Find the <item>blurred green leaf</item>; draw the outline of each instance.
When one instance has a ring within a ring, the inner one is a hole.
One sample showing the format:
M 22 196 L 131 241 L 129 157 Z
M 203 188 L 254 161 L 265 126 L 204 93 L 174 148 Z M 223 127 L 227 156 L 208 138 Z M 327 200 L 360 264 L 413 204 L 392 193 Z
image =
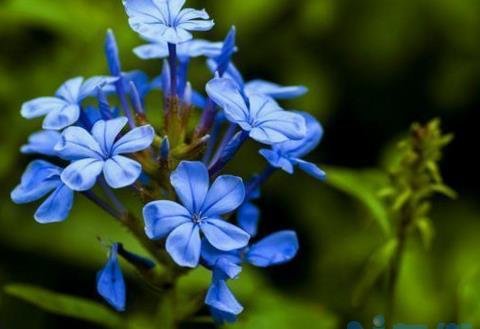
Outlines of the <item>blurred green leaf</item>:
M 57 293 L 33 286 L 21 284 L 11 284 L 4 287 L 4 291 L 10 295 L 32 304 L 48 312 L 55 314 L 74 318 L 102 325 L 111 328 L 126 328 L 126 323 L 121 317 L 101 304 L 82 298 Z
M 398 242 L 396 238 L 392 238 L 375 251 L 370 258 L 365 269 L 361 278 L 353 294 L 353 304 L 358 305 L 364 297 L 367 292 L 373 285 L 379 277 L 387 268 L 397 248 Z
M 365 205 L 371 213 L 373 217 L 382 229 L 386 236 L 390 236 L 391 232 L 391 225 L 386 207 L 378 195 L 382 187 L 386 185 L 387 177 L 382 171 L 373 169 L 361 170 L 355 170 L 337 167 L 325 167 L 327 174 L 327 178 L 326 182 L 333 187 L 350 195 Z
M 425 217 L 421 218 L 419 218 L 415 223 L 416 226 L 419 231 L 423 244 L 426 249 L 430 249 L 433 239 L 435 231 L 434 232 L 434 227 L 432 222 L 429 218 Z

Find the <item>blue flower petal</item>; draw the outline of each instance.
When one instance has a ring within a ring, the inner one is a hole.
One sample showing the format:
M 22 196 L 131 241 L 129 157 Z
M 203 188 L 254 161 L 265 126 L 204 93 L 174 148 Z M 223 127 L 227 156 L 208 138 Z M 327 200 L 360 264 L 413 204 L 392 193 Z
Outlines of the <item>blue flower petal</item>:
M 114 119 L 105 121 L 103 120 L 97 121 L 92 128 L 91 133 L 92 135 L 100 146 L 101 149 L 104 154 L 110 154 L 111 151 L 116 138 L 123 128 L 124 128 L 128 121 L 126 117 L 121 117 Z
M 307 88 L 303 86 L 281 86 L 277 84 L 270 82 L 262 80 L 255 80 L 248 82 L 245 86 L 245 94 L 251 94 L 255 93 L 269 96 L 276 99 L 290 99 L 298 97 L 303 95 L 308 92 Z
M 21 204 L 32 202 L 41 198 L 63 183 L 59 180 L 62 169 L 44 160 L 35 160 L 30 163 L 22 176 L 20 185 L 17 186 L 11 193 L 11 198 L 14 203 Z
M 81 77 L 76 77 L 71 79 L 70 79 L 63 84 L 56 92 L 56 96 L 61 98 L 71 104 L 75 104 L 79 102 L 79 99 L 80 89 L 85 78 Z
M 257 232 L 258 223 L 260 216 L 260 212 L 257 206 L 249 202 L 242 204 L 237 213 L 237 219 L 239 227 L 249 234 L 252 237 L 256 236 Z
M 239 303 L 228 287 L 224 280 L 214 280 L 208 290 L 205 301 L 205 304 L 219 311 L 228 313 L 234 315 L 238 315 L 243 311 L 243 307 Z
M 164 58 L 168 57 L 169 54 L 168 45 L 167 43 L 152 43 L 150 44 L 142 45 L 137 47 L 133 49 L 133 51 L 137 57 L 144 60 L 151 59 Z
M 143 216 L 145 224 L 145 231 L 147 236 L 151 239 L 161 239 L 168 235 L 171 231 L 180 225 L 192 221 L 191 215 L 188 210 L 176 202 L 165 200 L 161 200 L 159 201 L 154 201 L 147 204 L 143 209 Z
M 91 189 L 95 185 L 97 177 L 100 175 L 104 166 L 104 161 L 90 158 L 86 158 L 81 160 L 75 161 L 65 168 L 61 175 L 62 181 L 70 188 L 75 191 L 85 191 Z
M 136 161 L 120 155 L 116 155 L 106 160 L 103 169 L 104 176 L 107 183 L 111 187 L 116 189 L 125 187 L 133 184 L 139 177 L 142 171 L 142 167 L 140 163 Z
M 50 111 L 46 116 L 43 122 L 42 127 L 44 129 L 56 130 L 60 130 L 73 124 L 79 120 L 80 114 L 80 107 L 76 104 L 71 104 L 65 106 L 61 108 Z
M 28 139 L 28 144 L 24 145 L 20 149 L 22 153 L 29 154 L 35 153 L 50 156 L 56 155 L 56 151 L 54 149 L 55 145 L 61 140 L 61 133 L 51 130 L 44 130 L 31 134 Z
M 213 280 L 237 279 L 242 269 L 239 265 L 231 261 L 227 256 L 218 258 L 213 267 Z
M 229 223 L 224 220 L 215 218 L 207 218 L 201 222 L 200 226 L 203 233 L 210 244 L 214 247 L 220 250 L 227 251 L 238 249 L 245 247 L 248 243 L 250 237 L 247 233 L 236 226 Z
M 276 168 L 280 168 L 284 170 L 286 172 L 290 174 L 293 174 L 294 170 L 293 163 L 292 165 L 291 161 L 284 157 L 278 152 L 273 150 L 266 149 L 262 149 L 258 151 L 269 163 L 272 166 Z
M 281 231 L 270 235 L 263 239 L 259 242 L 251 246 L 246 256 L 246 260 L 253 265 L 260 267 L 268 267 L 268 266 L 281 264 L 290 261 L 297 253 L 299 246 L 297 237 L 295 231 Z
M 152 126 L 148 125 L 143 125 L 145 126 L 138 127 L 130 131 L 117 141 L 113 146 L 112 153 L 113 155 L 138 152 L 145 149 L 149 147 L 153 141 L 155 136 L 155 132 Z
M 168 236 L 166 242 L 166 250 L 177 264 L 181 266 L 193 268 L 198 266 L 201 249 L 201 240 L 198 225 L 194 225 L 191 221 L 187 223 L 182 224 L 173 230 Z
M 101 87 L 104 85 L 108 85 L 113 83 L 119 79 L 117 77 L 101 76 L 96 76 L 88 79 L 82 84 L 78 93 L 77 102 L 79 102 L 84 99 L 91 96 L 95 96 L 97 92 L 97 87 Z
M 326 176 L 326 173 L 313 163 L 305 161 L 300 159 L 296 159 L 295 161 L 294 159 L 295 164 L 302 170 L 313 177 L 320 180 L 325 180 Z
M 292 157 L 299 158 L 304 156 L 310 152 L 317 147 L 323 136 L 323 129 L 320 123 L 311 115 L 305 112 L 296 112 L 304 118 L 306 122 L 306 133 L 305 137 L 299 140 L 293 140 L 278 144 L 273 147 L 274 150 L 286 157 Z
M 248 97 L 250 101 L 250 110 L 254 126 L 249 135 L 254 139 L 262 143 L 271 145 L 293 139 L 302 139 L 306 134 L 306 125 L 305 120 L 301 115 L 281 109 L 273 99 L 266 96 L 255 94 Z
M 52 111 L 60 110 L 69 104 L 65 100 L 55 97 L 40 97 L 42 98 L 37 98 L 27 102 L 23 104 L 21 110 L 21 114 L 24 118 L 29 119 L 46 115 Z
M 214 268 L 215 265 L 220 258 L 225 258 L 230 262 L 239 265 L 242 263 L 241 254 L 242 249 L 240 249 L 229 251 L 222 251 L 212 246 L 205 238 L 202 242 L 202 247 L 201 256 L 206 265 L 211 268 Z
M 61 184 L 40 206 L 37 210 L 34 216 L 35 220 L 39 223 L 51 223 L 64 221 L 68 216 L 73 206 L 74 192 L 64 184 Z
M 207 93 L 212 100 L 225 111 L 225 114 L 228 120 L 241 125 L 243 129 L 247 129 L 250 125 L 250 112 L 238 87 L 233 80 L 226 78 L 215 78 L 207 83 L 206 89 Z
M 245 187 L 241 178 L 239 177 L 228 175 L 224 175 L 218 177 L 211 186 L 208 192 L 200 211 L 203 216 L 212 217 L 226 214 L 235 210 L 242 204 L 245 197 Z
M 97 274 L 97 291 L 112 307 L 118 311 L 124 311 L 126 302 L 126 288 L 124 279 L 118 262 L 118 258 L 117 254 L 118 250 L 118 244 L 114 244 L 111 249 L 108 261 L 104 268 Z
M 176 192 L 178 197 L 186 208 L 193 213 L 197 212 L 203 204 L 209 188 L 209 177 L 207 168 L 202 162 L 182 161 L 177 167 L 170 177 L 170 181 Z
M 59 155 L 61 157 L 67 160 L 75 160 L 85 158 L 91 158 L 99 160 L 103 159 L 104 155 L 98 143 L 85 129 L 78 127 L 70 127 L 63 131 L 61 141 L 55 146 L 55 150 Z
M 237 316 L 234 314 L 226 312 L 224 312 L 212 307 L 210 307 L 210 309 L 211 315 L 214 320 L 214 322 L 220 325 L 222 325 L 226 323 L 233 323 L 237 321 Z

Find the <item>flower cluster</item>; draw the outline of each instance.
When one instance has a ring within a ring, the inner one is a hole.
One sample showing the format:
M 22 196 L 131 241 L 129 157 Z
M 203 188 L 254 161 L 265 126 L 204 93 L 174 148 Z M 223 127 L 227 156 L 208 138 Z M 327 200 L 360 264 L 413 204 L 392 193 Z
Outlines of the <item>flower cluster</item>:
M 256 238 L 260 212 L 253 202 L 260 197 L 260 187 L 277 168 L 292 174 L 295 166 L 318 179 L 324 179 L 325 173 L 314 164 L 301 159 L 317 146 L 324 134 L 321 126 L 310 114 L 284 110 L 277 101 L 297 97 L 306 93 L 306 88 L 301 86 L 284 87 L 264 80 L 245 82 L 231 60 L 237 49 L 235 44 L 236 30 L 232 28 L 223 42 L 211 42 L 193 38 L 192 31 L 209 31 L 214 24 L 205 11 L 183 8 L 185 0 L 123 0 L 130 25 L 148 43 L 133 50 L 140 59 L 164 59 L 164 67 L 159 76 L 151 80 L 140 71 L 123 72 L 119 58 L 119 53 L 113 32 L 108 30 L 105 48 L 110 75 L 88 78 L 77 77 L 65 82 L 52 97 L 41 97 L 22 104 L 21 115 L 28 119 L 44 116 L 42 130 L 31 135 L 27 144 L 21 147 L 22 153 L 37 154 L 46 159 L 31 161 L 11 196 L 14 203 L 28 203 L 46 197 L 33 216 L 40 224 L 65 221 L 73 207 L 75 193 L 81 193 L 130 229 L 146 248 L 155 262 L 130 253 L 118 242 L 110 246 L 108 263 L 97 275 L 97 291 L 115 310 L 124 311 L 126 302 L 126 288 L 118 260 L 119 255 L 143 273 L 153 270 L 156 263 L 172 271 L 163 280 L 166 286 L 173 286 L 178 276 L 188 269 L 203 266 L 212 271 L 212 281 L 205 298 L 215 320 L 221 323 L 234 321 L 243 308 L 228 288 L 227 281 L 238 277 L 244 264 L 263 267 L 285 263 L 295 256 L 299 247 L 296 232 L 288 230 L 277 232 L 261 239 Z M 259 153 L 268 161 L 264 172 L 245 181 L 239 177 L 221 173 L 249 138 L 265 146 Z M 188 68 L 191 58 L 204 57 L 212 75 L 203 93 L 194 89 L 188 80 Z M 163 91 L 163 126 L 153 128 L 148 119 L 159 112 L 145 109 L 145 99 L 155 88 Z M 139 195 L 143 205 L 142 221 L 126 207 L 116 194 L 115 189 L 128 188 Z M 97 106 L 85 105 L 86 98 L 96 101 Z M 194 129 L 192 123 L 196 112 L 200 117 Z

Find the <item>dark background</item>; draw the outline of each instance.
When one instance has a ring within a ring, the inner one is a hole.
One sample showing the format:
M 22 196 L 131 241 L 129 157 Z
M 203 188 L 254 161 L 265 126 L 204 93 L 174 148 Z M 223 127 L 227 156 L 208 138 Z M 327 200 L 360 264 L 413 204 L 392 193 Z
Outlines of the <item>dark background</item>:
M 428 323 L 431 327 L 438 322 L 469 321 L 480 325 L 479 219 L 477 163 L 480 72 L 480 2 L 476 0 L 212 0 L 187 2 L 193 7 L 205 7 L 217 23 L 213 30 L 198 37 L 221 40 L 232 23 L 237 27 L 239 52 L 234 59 L 247 79 L 262 78 L 284 84 L 304 84 L 310 88 L 309 94 L 284 105 L 314 114 L 324 125 L 326 137 L 309 159 L 320 164 L 347 167 L 358 173 L 370 168 L 384 168 L 385 158 L 414 121 L 425 122 L 436 117 L 441 118 L 444 131 L 455 133 L 455 140 L 446 150 L 442 168 L 445 179 L 461 196 L 454 201 L 436 197 L 432 216 L 436 233 L 432 247 L 426 251 L 415 236 L 409 242 L 400 277 L 398 300 L 398 320 L 405 323 Z M 121 1 L 68 0 L 0 0 L 0 285 L 15 282 L 30 283 L 56 291 L 99 300 L 94 289 L 95 273 L 105 261 L 105 250 L 97 241 L 98 236 L 113 241 L 123 241 L 133 249 L 139 248 L 122 228 L 78 196 L 71 216 L 65 223 L 43 226 L 35 223 L 32 216 L 36 205 L 15 206 L 8 197 L 30 159 L 17 150 L 30 133 L 38 129 L 40 121 L 24 121 L 18 113 L 23 101 L 52 93 L 69 77 L 107 73 L 103 52 L 104 32 L 111 26 L 118 38 L 125 70 L 143 68 L 152 78 L 160 73 L 161 62 L 137 60 L 130 49 L 143 42 L 129 28 Z M 385 239 L 369 212 L 361 203 L 327 184 L 318 182 L 299 172 L 293 177 L 278 172 L 267 185 L 259 204 L 262 209 L 261 236 L 277 229 L 293 228 L 299 232 L 302 248 L 297 258 L 290 264 L 263 271 L 247 271 L 236 284 L 239 298 L 246 307 L 237 327 L 260 328 L 300 328 L 302 323 L 312 328 L 342 328 L 350 320 L 360 320 L 369 328 L 374 315 L 383 313 L 383 284 L 374 285 L 356 306 L 352 297 L 371 254 Z M 27 328 L 85 328 L 85 323 L 48 314 L 9 296 L 0 294 L 0 327 L 8 329 Z M 132 273 L 128 276 L 129 312 L 134 315 L 149 307 L 151 296 Z M 264 163 L 252 142 L 239 156 L 229 171 L 244 174 L 261 169 Z M 195 60 L 191 71 L 193 84 L 200 90 L 209 77 L 202 60 Z M 159 104 L 152 93 L 149 111 L 160 111 Z

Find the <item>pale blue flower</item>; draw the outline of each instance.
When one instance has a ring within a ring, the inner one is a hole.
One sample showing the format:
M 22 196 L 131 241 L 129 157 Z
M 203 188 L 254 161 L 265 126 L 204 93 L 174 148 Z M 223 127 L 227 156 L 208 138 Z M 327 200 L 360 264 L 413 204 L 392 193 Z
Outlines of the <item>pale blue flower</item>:
M 40 199 L 49 194 L 49 195 L 36 211 L 34 217 L 37 222 L 42 223 L 50 223 L 63 221 L 67 218 L 73 205 L 74 192 L 64 184 L 60 178 L 63 169 L 43 160 L 35 160 L 29 164 L 22 177 L 21 182 L 11 193 L 11 198 L 15 203 L 20 204 L 29 203 Z
M 219 324 L 227 323 L 231 323 L 235 322 L 238 315 L 243 311 L 243 307 L 237 300 L 231 291 L 228 287 L 225 280 L 218 280 L 214 279 L 211 284 L 207 292 L 205 300 L 205 304 L 209 306 L 211 314 L 215 321 Z
M 282 169 L 288 173 L 293 174 L 295 166 L 304 171 L 308 174 L 318 179 L 323 180 L 326 176 L 325 172 L 313 163 L 300 159 L 317 147 L 323 136 L 323 129 L 319 122 L 314 117 L 307 113 L 303 112 L 298 112 L 304 117 L 307 124 L 307 134 L 303 139 L 295 141 L 289 141 L 277 144 L 272 146 L 272 149 L 263 149 L 259 151 L 262 156 L 264 156 L 271 166 Z
M 116 139 L 128 121 L 125 116 L 107 121 L 101 120 L 96 122 L 90 133 L 81 127 L 69 127 L 63 132 L 61 141 L 56 145 L 55 149 L 61 157 L 72 162 L 62 173 L 61 177 L 63 182 L 72 189 L 78 191 L 85 191 L 91 189 L 96 182 L 98 176 L 103 172 L 106 181 L 112 188 L 120 188 L 133 184 L 139 177 L 142 171 L 141 164 L 123 155 L 140 151 L 149 147 L 153 140 L 155 135 L 154 129 L 149 125 L 136 128 L 130 131 L 117 140 Z
M 220 250 L 228 251 L 241 248 L 247 245 L 250 237 L 247 233 L 222 219 L 221 216 L 231 212 L 238 208 L 243 202 L 245 194 L 245 188 L 241 178 L 227 175 L 219 176 L 210 187 L 208 171 L 203 162 L 182 161 L 169 178 L 182 205 L 172 201 L 163 200 L 151 202 L 144 207 L 143 212 L 145 223 L 145 230 L 148 237 L 152 239 L 161 239 L 166 237 L 166 249 L 177 264 L 187 267 L 196 267 L 199 262 L 201 247 L 200 230 L 208 242 Z
M 185 0 L 124 0 L 123 2 L 129 19 L 129 23 L 132 29 L 141 35 L 145 39 L 161 40 L 168 43 L 174 44 L 178 44 L 192 39 L 191 31 L 209 31 L 214 25 L 213 21 L 209 20 L 209 16 L 205 10 L 196 10 L 189 8 L 181 9 L 185 3 Z
M 239 125 L 243 130 L 248 132 L 250 137 L 262 143 L 270 145 L 287 141 L 301 139 L 305 136 L 306 130 L 305 121 L 303 117 L 297 114 L 283 110 L 273 99 L 264 95 L 256 94 L 248 95 L 248 105 L 237 85 L 230 78 L 215 78 L 207 83 L 206 91 L 211 99 L 224 110 L 226 118 L 231 122 Z
M 109 253 L 109 257 L 107 263 L 103 269 L 97 273 L 97 291 L 116 311 L 124 311 L 126 302 L 126 285 L 118 261 L 118 252 L 119 244 L 115 242 L 112 246 Z
M 38 117 L 45 116 L 43 123 L 43 129 L 56 130 L 60 130 L 77 122 L 80 116 L 81 109 L 80 104 L 86 98 L 95 95 L 97 87 L 105 84 L 109 84 L 115 82 L 117 78 L 98 76 L 85 80 L 81 77 L 74 78 L 67 81 L 59 88 L 54 97 L 43 97 L 32 100 L 23 104 L 21 110 L 21 115 L 25 118 L 30 119 Z

